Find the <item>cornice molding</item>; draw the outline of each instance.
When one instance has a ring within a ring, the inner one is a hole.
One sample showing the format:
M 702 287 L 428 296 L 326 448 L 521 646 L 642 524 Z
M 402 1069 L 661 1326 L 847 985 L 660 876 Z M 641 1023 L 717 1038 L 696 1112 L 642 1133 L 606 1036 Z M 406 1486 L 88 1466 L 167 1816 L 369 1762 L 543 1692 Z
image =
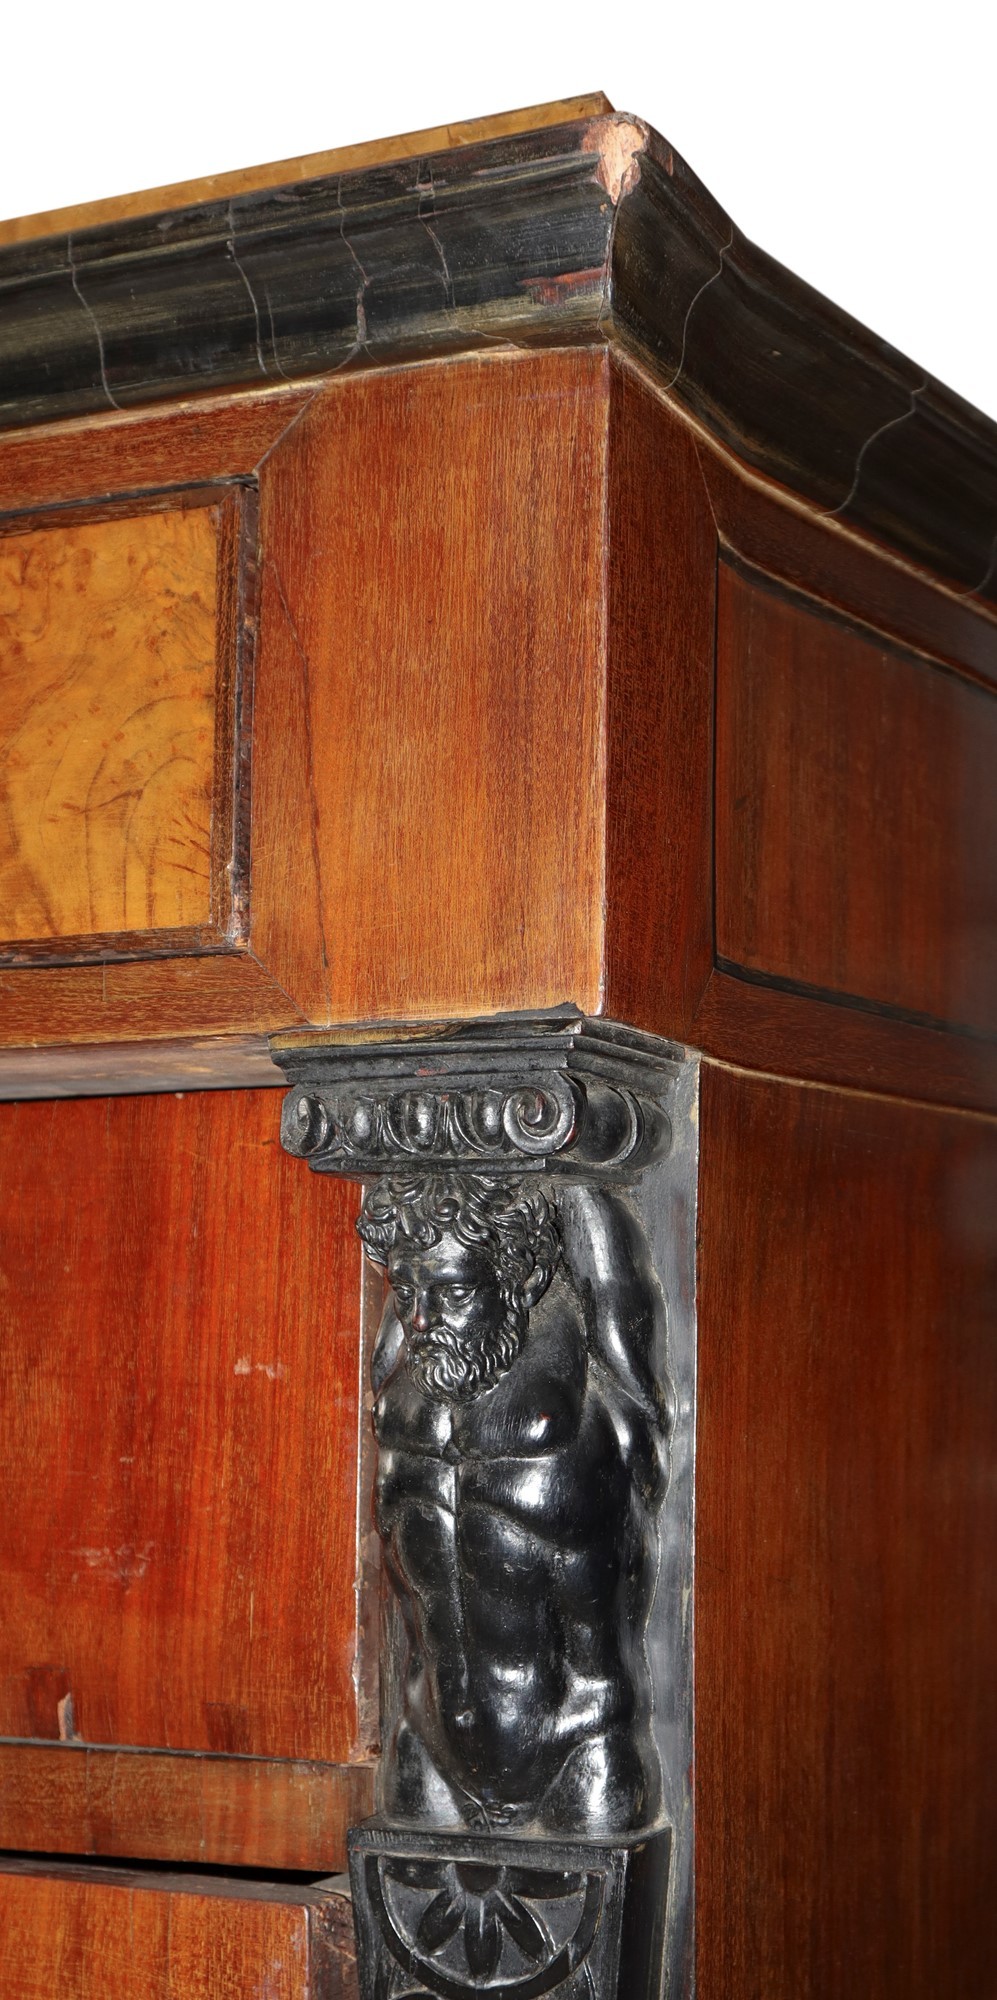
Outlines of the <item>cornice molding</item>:
M 673 150 L 641 121 L 615 113 L 437 153 L 19 244 L 0 251 L 0 429 L 191 395 L 457 353 L 550 343 L 619 342 L 649 368 L 661 385 L 736 456 L 834 518 L 881 540 L 969 597 L 997 603 L 997 426 L 747 241 Z

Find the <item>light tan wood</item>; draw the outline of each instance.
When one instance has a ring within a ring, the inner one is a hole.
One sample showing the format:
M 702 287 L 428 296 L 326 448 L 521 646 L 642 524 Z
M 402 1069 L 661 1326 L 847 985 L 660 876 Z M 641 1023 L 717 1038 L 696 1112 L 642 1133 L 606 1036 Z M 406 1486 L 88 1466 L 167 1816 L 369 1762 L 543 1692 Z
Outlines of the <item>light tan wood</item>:
M 0 1995 L 7 2000 L 141 2000 L 313 2000 L 344 2000 L 351 1993 L 352 1955 L 348 1941 L 348 1903 L 340 1896 L 316 1889 L 177 1876 L 154 1877 L 123 1870 L 103 1871 L 0 1862 Z
M 5 807 L 0 825 L 0 941 L 25 941 L 207 924 L 211 916 L 211 834 L 215 723 L 219 508 L 203 506 L 64 523 L 58 520 L 0 537 L 0 785 Z
M 68 1744 L 0 1740 L 0 1847 L 55 1854 L 114 1856 L 226 1866 L 333 1873 L 346 1867 L 346 1830 L 373 1810 L 373 1767 L 235 1756 L 171 1753 Z
M 107 224 L 168 209 L 234 197 L 303 180 L 439 152 L 613 112 L 613 106 L 602 92 L 594 92 L 488 117 L 452 123 L 392 137 L 340 147 L 260 165 L 0 221 L 0 246 Z

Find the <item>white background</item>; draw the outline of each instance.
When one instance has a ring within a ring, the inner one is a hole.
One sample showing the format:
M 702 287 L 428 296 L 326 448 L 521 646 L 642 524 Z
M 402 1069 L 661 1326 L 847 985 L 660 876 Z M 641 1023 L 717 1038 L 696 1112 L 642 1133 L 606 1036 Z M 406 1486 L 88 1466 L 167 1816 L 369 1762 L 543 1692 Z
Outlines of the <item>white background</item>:
M 994 204 L 997 115 L 997 0 L 823 0 L 660 0 L 532 0 L 429 0 L 348 7 L 297 0 L 137 0 L 3 0 L 1 24 L 0 215 L 16 215 L 598 89 L 663 132 L 747 234 L 972 402 L 997 418 L 997 236 Z

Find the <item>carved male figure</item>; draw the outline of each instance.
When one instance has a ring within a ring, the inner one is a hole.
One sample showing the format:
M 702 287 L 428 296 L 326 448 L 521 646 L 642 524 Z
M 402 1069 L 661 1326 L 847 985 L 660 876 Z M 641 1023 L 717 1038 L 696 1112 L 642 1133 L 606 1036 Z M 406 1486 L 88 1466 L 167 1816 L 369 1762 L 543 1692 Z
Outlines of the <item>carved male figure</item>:
M 392 1817 L 442 1826 L 471 1825 L 606 1835 L 648 1826 L 658 1810 L 660 1777 L 650 1729 L 650 1695 L 643 1640 L 656 1563 L 654 1519 L 665 1479 L 664 1307 L 638 1223 L 621 1197 L 573 1185 L 555 1202 L 535 1184 L 450 1172 L 377 1184 L 368 1194 L 358 1227 L 369 1255 L 386 1268 L 391 1290 L 374 1351 L 377 1523 L 408 1639 L 401 1712 L 388 1758 L 385 1808 Z

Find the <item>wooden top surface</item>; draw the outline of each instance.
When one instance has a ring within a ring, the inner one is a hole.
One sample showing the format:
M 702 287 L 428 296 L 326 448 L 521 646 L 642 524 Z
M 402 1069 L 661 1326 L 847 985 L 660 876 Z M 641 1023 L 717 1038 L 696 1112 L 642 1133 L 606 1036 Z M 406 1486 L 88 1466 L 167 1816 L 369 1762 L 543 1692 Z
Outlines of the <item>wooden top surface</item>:
M 613 106 L 603 92 L 593 92 L 477 119 L 467 120 L 211 175 L 0 221 L 0 247 L 203 203 L 230 198 L 311 179 L 452 150 L 461 147 L 611 113 Z

